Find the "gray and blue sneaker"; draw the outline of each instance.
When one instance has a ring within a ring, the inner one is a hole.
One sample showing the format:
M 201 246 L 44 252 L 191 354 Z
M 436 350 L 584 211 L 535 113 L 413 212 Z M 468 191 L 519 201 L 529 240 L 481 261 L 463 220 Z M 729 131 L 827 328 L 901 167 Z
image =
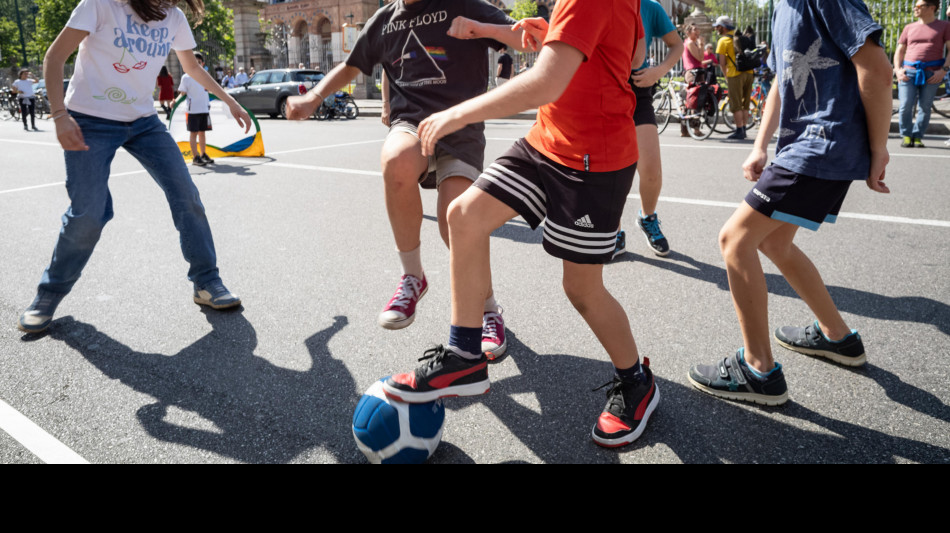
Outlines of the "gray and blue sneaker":
M 229 291 L 223 284 L 222 280 L 216 280 L 200 288 L 196 287 L 194 293 L 194 302 L 197 304 L 207 306 L 217 310 L 229 309 L 237 307 L 241 305 L 241 299 Z
M 637 221 L 640 228 L 646 237 L 648 243 L 657 256 L 665 257 L 669 255 L 670 251 L 670 247 L 666 238 L 661 231 L 660 224 L 656 212 L 648 217 L 643 217 L 640 211 Z
M 803 328 L 795 327 L 782 327 L 777 329 L 774 335 L 779 344 L 786 348 L 803 354 L 824 357 L 842 365 L 855 367 L 866 364 L 866 355 L 862 340 L 857 331 L 852 330 L 851 334 L 839 341 L 832 341 L 825 336 L 816 320 L 813 324 Z
M 744 348 L 740 348 L 735 355 L 727 357 L 715 365 L 696 365 L 689 370 L 688 378 L 694 387 L 706 393 L 725 399 L 746 401 L 768 406 L 783 405 L 788 399 L 787 387 L 781 365 L 777 363 L 774 369 L 763 377 L 757 376 L 747 365 L 744 360 Z
M 56 309 L 66 294 L 53 293 L 40 290 L 31 305 L 21 314 L 17 325 L 18 329 L 26 333 L 30 333 L 34 334 L 43 332 L 49 327 Z

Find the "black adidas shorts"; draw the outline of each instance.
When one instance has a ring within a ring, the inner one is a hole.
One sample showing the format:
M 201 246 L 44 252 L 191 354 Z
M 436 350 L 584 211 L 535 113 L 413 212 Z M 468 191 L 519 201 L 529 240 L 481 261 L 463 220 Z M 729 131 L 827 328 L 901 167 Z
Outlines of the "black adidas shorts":
M 508 151 L 485 170 L 474 185 L 514 209 L 535 229 L 544 222 L 543 247 L 552 256 L 578 264 L 603 264 L 609 262 L 615 249 L 617 235 L 625 203 L 633 183 L 636 164 L 618 171 L 597 173 L 576 170 L 551 161 L 528 144 L 524 139 L 520 139 Z

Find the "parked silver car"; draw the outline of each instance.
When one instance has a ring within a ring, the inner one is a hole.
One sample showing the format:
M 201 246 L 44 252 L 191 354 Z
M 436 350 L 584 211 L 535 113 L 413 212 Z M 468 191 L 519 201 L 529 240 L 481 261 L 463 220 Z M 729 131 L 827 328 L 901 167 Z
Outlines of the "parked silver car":
M 273 118 L 280 116 L 286 119 L 286 99 L 290 96 L 303 95 L 325 77 L 324 73 L 318 70 L 302 69 L 276 69 L 257 72 L 245 85 L 227 90 L 242 106 L 257 114 L 267 113 Z

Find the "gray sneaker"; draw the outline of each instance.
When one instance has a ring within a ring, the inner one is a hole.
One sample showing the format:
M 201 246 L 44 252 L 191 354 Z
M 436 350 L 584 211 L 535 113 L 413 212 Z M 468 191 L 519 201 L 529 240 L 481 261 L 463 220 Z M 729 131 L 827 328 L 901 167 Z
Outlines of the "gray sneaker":
M 756 376 L 748 367 L 743 359 L 744 349 L 740 348 L 735 355 L 724 358 L 715 365 L 696 365 L 689 370 L 688 378 L 692 385 L 703 392 L 725 399 L 746 401 L 768 406 L 775 406 L 783 404 L 788 400 L 787 386 L 781 365 L 776 362 L 776 368 L 767 376 L 763 378 Z
M 33 302 L 20 316 L 17 326 L 20 331 L 33 334 L 40 333 L 48 329 L 56 309 L 60 302 L 67 295 L 43 291 L 39 291 Z
M 240 306 L 242 302 L 240 298 L 233 294 L 224 286 L 222 281 L 218 280 L 208 284 L 201 288 L 195 288 L 194 297 L 194 302 L 198 304 L 210 307 L 214 309 L 219 310 L 234 308 Z
M 814 323 L 803 328 L 797 327 L 782 327 L 777 329 L 774 335 L 779 344 L 786 348 L 803 354 L 824 357 L 842 365 L 855 367 L 866 364 L 866 353 L 860 336 L 854 329 L 850 335 L 839 341 L 830 341 L 822 332 L 816 320 Z

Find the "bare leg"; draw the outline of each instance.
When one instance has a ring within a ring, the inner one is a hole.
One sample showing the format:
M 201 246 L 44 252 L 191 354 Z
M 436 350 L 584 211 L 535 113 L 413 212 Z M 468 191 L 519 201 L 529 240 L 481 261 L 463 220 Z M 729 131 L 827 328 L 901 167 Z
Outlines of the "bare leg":
M 627 315 L 622 307 L 603 285 L 603 265 L 582 265 L 563 260 L 563 286 L 566 294 L 575 308 L 581 315 L 604 347 L 615 367 L 622 370 L 632 367 L 640 360 Z
M 428 167 L 428 159 L 422 156 L 420 141 L 409 133 L 395 133 L 386 138 L 381 154 L 385 191 L 386 205 L 397 249 L 402 252 L 416 250 L 420 245 L 420 233 L 423 216 L 421 196 L 419 191 L 418 180 L 421 175 Z
M 642 215 L 646 217 L 655 213 L 662 186 L 662 170 L 660 154 L 660 145 L 657 126 L 648 124 L 636 126 L 638 147 L 640 156 L 637 166 L 637 170 L 640 178 L 639 188 Z

